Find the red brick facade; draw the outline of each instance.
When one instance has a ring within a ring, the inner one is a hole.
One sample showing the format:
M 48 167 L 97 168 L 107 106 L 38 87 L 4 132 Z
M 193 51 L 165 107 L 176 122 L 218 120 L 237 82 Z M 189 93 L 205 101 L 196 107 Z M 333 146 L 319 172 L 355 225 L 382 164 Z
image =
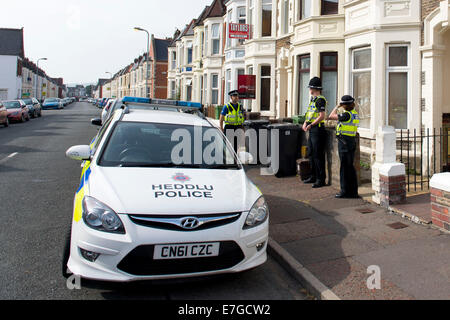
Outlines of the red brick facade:
M 440 228 L 445 230 L 450 231 L 450 193 L 439 189 L 431 188 L 431 189 L 432 221 L 434 225 Z
M 166 99 L 167 97 L 167 81 L 168 63 L 166 62 L 154 62 L 155 78 L 155 87 L 154 91 L 155 95 L 155 98 L 162 99 Z
M 394 204 L 400 204 L 406 202 L 406 180 L 405 175 L 391 177 L 387 177 L 380 174 L 380 202 L 381 206 L 386 207 L 386 208 Z

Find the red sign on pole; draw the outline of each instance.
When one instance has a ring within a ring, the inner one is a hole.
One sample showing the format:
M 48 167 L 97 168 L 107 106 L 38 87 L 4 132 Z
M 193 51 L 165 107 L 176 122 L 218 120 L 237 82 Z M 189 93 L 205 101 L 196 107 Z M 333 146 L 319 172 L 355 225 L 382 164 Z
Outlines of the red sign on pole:
M 256 76 L 254 75 L 239 75 L 238 78 L 238 84 L 239 98 L 242 99 L 256 99 Z
M 246 24 L 242 24 L 230 23 L 229 26 L 229 38 L 232 39 L 250 39 L 250 25 Z

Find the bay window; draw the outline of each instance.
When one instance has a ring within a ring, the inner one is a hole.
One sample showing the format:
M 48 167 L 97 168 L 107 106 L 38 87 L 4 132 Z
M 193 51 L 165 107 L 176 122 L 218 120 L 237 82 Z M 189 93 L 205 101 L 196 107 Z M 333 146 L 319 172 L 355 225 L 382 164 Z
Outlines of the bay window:
M 264 37 L 271 37 L 272 35 L 272 0 L 262 0 L 262 21 L 261 36 Z
M 309 53 L 308 55 L 303 55 L 298 57 L 299 71 L 299 96 L 298 101 L 299 105 L 298 109 L 299 111 L 299 115 L 305 115 L 310 102 L 310 94 L 308 86 L 311 77 L 310 74 L 310 69 L 311 61 Z
M 371 110 L 371 48 L 366 47 L 352 50 L 352 93 L 354 98 L 355 98 L 360 119 L 360 126 L 363 128 L 370 128 Z
M 338 14 L 338 0 L 321 0 L 321 15 L 327 15 L 334 14 Z
M 220 52 L 220 24 L 213 24 L 212 27 L 212 35 L 211 33 L 212 41 L 212 54 L 215 55 L 219 54 Z
M 299 19 L 302 20 L 310 17 L 311 15 L 311 4 L 312 0 L 300 0 L 300 12 Z
M 211 103 L 216 105 L 217 103 L 218 105 L 219 82 L 219 78 L 218 74 L 212 74 L 211 77 L 211 95 L 212 95 L 211 99 Z
M 396 128 L 397 129 L 407 129 L 408 101 L 408 85 L 409 75 L 408 46 L 404 45 L 391 45 L 387 47 L 387 89 L 388 91 L 387 96 L 388 100 L 387 107 L 387 113 L 388 125 Z
M 338 66 L 337 62 L 338 58 L 337 52 L 325 52 L 321 54 L 321 77 L 323 84 L 323 90 L 322 94 L 327 98 L 328 104 L 328 114 L 333 110 L 337 103 L 338 72 Z
M 261 66 L 261 82 L 260 99 L 261 111 L 270 111 L 271 93 L 271 66 L 263 66 L 265 65 Z

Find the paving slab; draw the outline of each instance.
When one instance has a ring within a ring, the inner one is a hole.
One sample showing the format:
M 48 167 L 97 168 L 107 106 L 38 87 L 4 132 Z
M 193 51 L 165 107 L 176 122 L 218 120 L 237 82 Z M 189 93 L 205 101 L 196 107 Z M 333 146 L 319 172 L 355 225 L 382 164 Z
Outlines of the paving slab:
M 402 242 L 384 249 L 362 253 L 353 257 L 357 261 L 366 265 L 378 265 L 381 270 L 381 274 L 382 278 L 386 279 L 401 287 L 404 291 L 417 299 L 450 299 L 450 279 L 448 276 L 450 273 L 450 236 L 444 234 L 426 239 L 416 239 Z
M 318 224 L 314 221 L 310 219 L 293 222 L 280 224 L 274 224 L 270 226 L 272 238 L 281 244 L 304 239 L 313 238 L 321 236 L 328 235 L 332 234 L 332 232 L 326 228 Z
M 341 200 L 334 197 L 337 192 L 336 188 L 331 186 L 316 190 L 300 182 L 298 177 L 279 179 L 269 176 L 259 176 L 259 170 L 250 170 L 249 176 L 260 188 L 265 195 L 271 209 L 270 232 L 274 247 L 292 257 L 323 288 L 343 299 L 450 299 L 450 236 L 429 226 L 416 224 L 362 199 Z M 368 290 L 367 283 L 369 266 L 379 266 L 381 270 L 381 290 Z M 427 210 L 420 206 L 414 207 L 414 203 L 408 203 L 409 207 L 420 211 Z M 427 197 L 423 195 L 414 199 L 423 202 Z M 389 226 L 402 223 L 402 228 L 396 229 Z M 274 256 L 283 257 L 275 252 Z
M 412 217 L 416 217 L 422 222 L 426 224 L 432 223 L 431 214 L 431 197 L 429 193 L 425 194 L 421 194 L 408 197 L 405 204 L 392 205 L 391 208 L 398 213 L 407 215 Z
M 383 248 L 374 241 L 358 234 L 350 234 L 345 237 L 333 234 L 319 237 L 290 242 L 282 245 L 284 248 L 305 265 L 317 262 L 342 258 L 347 257 Z
M 381 279 L 381 289 L 370 290 L 367 286 L 367 280 L 369 276 L 366 266 L 357 261 L 352 258 L 348 257 L 311 264 L 305 266 L 329 288 L 342 299 L 349 300 L 410 300 L 414 298 L 409 295 L 393 283 L 385 279 Z

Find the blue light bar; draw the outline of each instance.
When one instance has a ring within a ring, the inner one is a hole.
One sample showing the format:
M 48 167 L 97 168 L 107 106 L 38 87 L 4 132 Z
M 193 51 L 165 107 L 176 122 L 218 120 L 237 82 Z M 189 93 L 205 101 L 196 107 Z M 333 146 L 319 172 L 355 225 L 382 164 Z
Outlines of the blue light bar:
M 201 109 L 202 108 L 202 104 L 200 103 L 184 101 L 169 100 L 163 99 L 154 99 L 135 97 L 127 97 L 129 96 L 122 98 L 122 102 L 125 103 L 135 103 L 148 104 L 166 106 L 172 106 L 185 107 Z
M 182 101 L 178 101 L 177 104 L 177 106 L 185 107 L 189 107 L 201 109 L 202 108 L 202 104 L 200 103 L 192 102 Z
M 173 100 L 159 99 L 151 99 L 151 104 L 162 105 L 178 106 L 177 105 L 177 101 Z
M 122 102 L 125 103 L 133 103 L 131 102 L 138 103 L 147 103 L 147 104 L 151 103 L 151 99 L 147 98 L 131 97 L 124 97 L 123 99 L 122 97 Z

